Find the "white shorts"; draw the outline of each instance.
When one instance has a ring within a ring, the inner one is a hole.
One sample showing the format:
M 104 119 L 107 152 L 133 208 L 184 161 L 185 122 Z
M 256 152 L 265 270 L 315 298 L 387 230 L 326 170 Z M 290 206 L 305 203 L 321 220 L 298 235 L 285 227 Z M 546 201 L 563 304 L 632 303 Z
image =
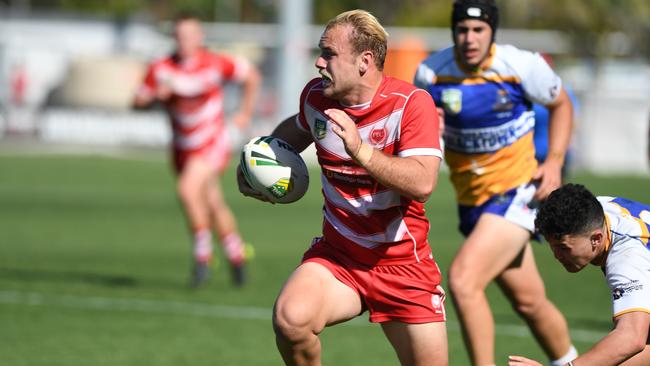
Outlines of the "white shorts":
M 480 217 L 483 213 L 490 213 L 504 217 L 505 219 L 518 225 L 533 233 L 535 232 L 534 222 L 537 212 L 537 208 L 538 202 L 533 200 L 537 187 L 533 184 L 526 183 L 521 185 L 502 194 L 493 196 L 481 205 L 477 206 L 470 206 L 458 205 L 458 211 L 460 219 L 459 230 L 467 237 L 474 228 Z

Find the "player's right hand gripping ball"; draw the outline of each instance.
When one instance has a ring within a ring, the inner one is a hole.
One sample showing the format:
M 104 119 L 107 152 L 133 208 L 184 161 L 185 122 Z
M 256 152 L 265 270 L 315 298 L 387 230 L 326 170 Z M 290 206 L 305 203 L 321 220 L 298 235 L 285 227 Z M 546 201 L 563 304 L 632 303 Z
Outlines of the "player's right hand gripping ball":
M 296 201 L 306 194 L 309 184 L 309 176 L 307 166 L 298 152 L 290 145 L 281 139 L 270 136 L 254 137 L 243 147 L 240 166 L 247 183 L 255 190 L 263 195 L 270 201 L 276 203 L 290 203 Z

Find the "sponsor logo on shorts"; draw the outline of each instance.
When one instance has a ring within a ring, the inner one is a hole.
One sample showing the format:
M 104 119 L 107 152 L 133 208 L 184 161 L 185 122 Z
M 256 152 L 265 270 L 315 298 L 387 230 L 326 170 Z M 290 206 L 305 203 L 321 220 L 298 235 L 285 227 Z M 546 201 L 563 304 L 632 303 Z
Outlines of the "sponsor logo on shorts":
M 444 314 L 444 300 L 445 298 L 444 291 L 439 285 L 437 288 L 440 293 L 433 293 L 431 299 L 431 303 L 433 307 L 435 314 Z
M 439 295 L 435 294 L 433 294 L 432 297 L 432 305 L 437 308 L 439 308 L 441 304 L 441 300 Z
M 633 292 L 643 290 L 643 284 L 638 280 L 634 280 L 615 288 L 612 292 L 613 300 L 617 300 L 623 297 L 628 295 Z

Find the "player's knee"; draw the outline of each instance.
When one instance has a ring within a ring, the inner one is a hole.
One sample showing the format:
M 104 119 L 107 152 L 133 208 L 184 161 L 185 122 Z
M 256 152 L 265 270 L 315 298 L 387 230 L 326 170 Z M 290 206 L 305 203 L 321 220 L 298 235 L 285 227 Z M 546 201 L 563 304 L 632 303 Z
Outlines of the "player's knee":
M 276 336 L 293 343 L 298 343 L 304 340 L 314 333 L 313 317 L 307 309 L 302 308 L 299 306 L 294 306 L 290 304 L 279 302 L 275 305 L 273 317 L 273 328 Z
M 176 187 L 179 198 L 184 202 L 192 201 L 196 195 L 196 189 L 193 184 L 187 181 L 183 180 L 179 180 Z
M 535 317 L 542 312 L 545 305 L 550 304 L 543 293 L 539 296 L 523 295 L 519 294 L 521 295 L 516 295 L 511 304 L 514 310 L 522 317 L 527 318 Z
M 449 287 L 452 296 L 456 299 L 460 299 L 467 298 L 483 290 L 481 286 L 473 274 L 463 266 L 452 263 L 449 273 L 448 282 L 449 280 Z
M 222 215 L 225 210 L 229 210 L 229 208 L 225 201 L 211 197 L 208 198 L 210 209 L 218 214 L 221 213 Z

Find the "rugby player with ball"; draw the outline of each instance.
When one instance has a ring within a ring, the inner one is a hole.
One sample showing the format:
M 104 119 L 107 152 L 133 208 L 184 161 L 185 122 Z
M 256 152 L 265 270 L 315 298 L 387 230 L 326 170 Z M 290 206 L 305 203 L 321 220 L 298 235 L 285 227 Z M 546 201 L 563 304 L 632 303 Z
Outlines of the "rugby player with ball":
M 374 16 L 363 10 L 353 10 L 338 15 L 327 24 L 319 42 L 320 54 L 315 64 L 321 76 L 309 82 L 302 91 L 299 113 L 282 121 L 270 135 L 289 144 L 299 153 L 314 142 L 321 173 L 324 216 L 322 234 L 314 238 L 301 263 L 284 285 L 275 303 L 273 321 L 277 346 L 286 365 L 321 365 L 321 347 L 319 336 L 325 327 L 351 320 L 368 310 L 370 321 L 380 324 L 402 365 L 448 365 L 444 301 L 440 272 L 427 241 L 429 222 L 425 216 L 424 203 L 435 188 L 442 156 L 439 143 L 438 122 L 433 100 L 426 92 L 407 83 L 384 75 L 382 71 L 387 47 L 387 33 Z M 255 189 L 246 180 L 249 160 L 238 168 L 239 189 L 243 194 L 266 201 L 274 201 L 264 189 Z

